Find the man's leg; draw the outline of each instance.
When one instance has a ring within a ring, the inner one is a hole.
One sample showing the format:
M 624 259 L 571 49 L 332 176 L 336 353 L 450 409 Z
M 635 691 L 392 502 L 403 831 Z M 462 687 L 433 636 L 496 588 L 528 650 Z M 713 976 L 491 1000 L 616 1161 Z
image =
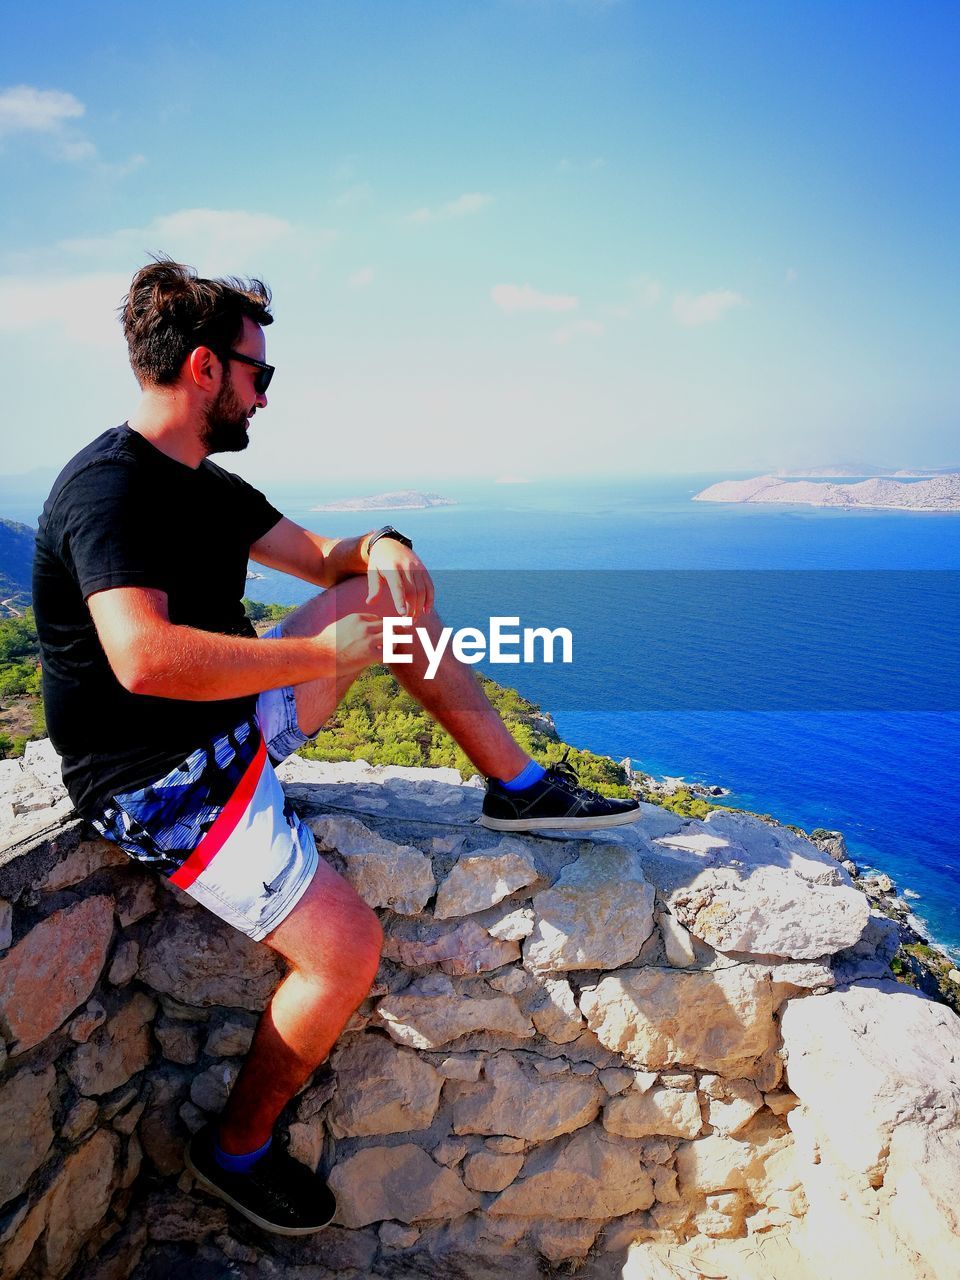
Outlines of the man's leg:
M 512 779 L 529 763 L 529 757 L 517 743 L 484 693 L 472 669 L 455 658 L 447 648 L 433 679 L 425 678 L 429 660 L 418 639 L 413 638 L 410 663 L 388 664 L 397 681 L 449 732 L 480 772 L 493 778 Z M 304 604 L 283 620 L 283 635 L 304 637 L 316 634 L 350 614 L 366 612 L 395 617 L 396 610 L 388 590 L 384 587 L 370 604 L 366 604 L 367 578 L 350 578 Z M 321 679 L 296 686 L 297 715 L 302 731 L 309 736 L 315 733 L 332 715 L 353 677 L 340 680 Z M 424 627 L 435 645 L 443 624 L 432 609 L 415 620 L 415 627 Z
M 286 1102 L 295 1094 L 324 1059 L 372 984 L 379 960 L 382 934 L 376 914 L 361 900 L 352 887 L 321 859 L 311 885 L 289 915 L 264 941 L 287 961 L 292 968 L 275 992 L 260 1021 L 249 1052 L 220 1119 L 219 1140 L 224 1152 L 243 1153 L 255 1150 L 269 1139 L 275 1122 Z
M 310 886 L 286 919 L 263 940 L 287 960 L 292 969 L 275 993 L 262 1018 L 250 1050 L 221 1118 L 220 1143 L 225 1152 L 246 1153 L 265 1143 L 282 1108 L 323 1061 L 345 1025 L 366 994 L 376 973 L 382 937 L 378 919 L 347 883 L 322 861 Z M 399 682 L 452 735 L 475 765 L 490 778 L 512 779 L 529 764 L 529 757 L 513 739 L 470 668 L 445 652 L 434 679 L 426 679 L 428 659 L 419 641 L 414 640 L 411 663 L 390 665 Z M 351 578 L 306 603 L 283 620 L 284 636 L 312 636 L 349 614 L 374 611 L 392 617 L 396 609 L 386 588 L 368 605 L 366 578 Z M 333 714 L 357 673 L 352 672 L 302 683 L 294 688 L 300 731 L 313 735 Z M 442 623 L 432 610 L 416 620 L 436 643 Z

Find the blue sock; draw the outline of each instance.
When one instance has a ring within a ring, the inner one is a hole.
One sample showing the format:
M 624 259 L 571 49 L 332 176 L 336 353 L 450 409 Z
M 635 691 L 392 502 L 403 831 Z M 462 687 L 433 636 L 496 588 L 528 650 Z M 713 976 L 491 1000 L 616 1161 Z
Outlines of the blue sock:
M 248 1153 L 236 1154 L 227 1153 L 222 1150 L 218 1141 L 214 1140 L 214 1157 L 217 1164 L 225 1170 L 234 1173 L 247 1173 L 260 1158 L 266 1154 L 272 1144 L 272 1137 L 262 1146 Z
M 502 786 L 509 791 L 518 791 L 526 789 L 540 780 L 545 774 L 545 769 L 535 761 L 531 759 L 522 771 L 511 780 L 502 782 Z

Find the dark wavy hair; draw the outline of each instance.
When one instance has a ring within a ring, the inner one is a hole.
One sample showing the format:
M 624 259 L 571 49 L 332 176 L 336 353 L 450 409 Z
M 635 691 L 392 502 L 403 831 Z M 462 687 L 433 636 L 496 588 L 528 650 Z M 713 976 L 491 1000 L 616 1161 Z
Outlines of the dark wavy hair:
M 272 324 L 270 289 L 260 280 L 200 278 L 193 268 L 161 255 L 136 273 L 120 309 L 132 370 L 140 384 L 168 385 L 175 382 L 191 350 L 203 345 L 218 353 L 226 353 L 240 337 L 244 316 L 261 326 Z

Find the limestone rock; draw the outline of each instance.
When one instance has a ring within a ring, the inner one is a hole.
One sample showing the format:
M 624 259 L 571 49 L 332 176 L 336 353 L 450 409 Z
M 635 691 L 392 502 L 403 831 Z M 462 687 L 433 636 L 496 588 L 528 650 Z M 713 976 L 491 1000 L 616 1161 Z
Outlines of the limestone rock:
M 89 997 L 104 965 L 113 929 L 113 901 L 105 895 L 97 895 L 58 910 L 38 924 L 0 958 L 0 1005 L 11 1036 L 16 1041 L 11 1053 L 19 1054 L 39 1043 L 59 1027 L 70 1014 Z
M 596 1117 L 605 1094 L 594 1080 L 571 1076 L 548 1079 L 540 1078 L 535 1070 L 507 1053 L 501 1053 L 488 1058 L 484 1070 L 485 1079 L 475 1084 L 460 1083 L 448 1085 L 448 1093 L 453 1099 L 453 1131 L 459 1134 L 476 1133 L 488 1135 L 505 1134 L 530 1141 L 541 1142 L 584 1126 Z
M 528 1038 L 536 1034 L 531 1021 L 521 1013 L 514 998 L 506 995 L 485 998 L 457 995 L 448 980 L 436 976 L 409 986 L 401 995 L 390 995 L 380 1001 L 376 1011 L 392 1038 L 400 1043 L 421 1049 L 437 1049 L 471 1032 L 482 1031 L 505 1034 L 513 1037 Z
M 715 1131 L 723 1135 L 737 1136 L 764 1105 L 764 1098 L 754 1083 L 746 1079 L 723 1080 L 714 1076 L 717 1083 L 717 1096 L 710 1096 L 708 1103 L 708 1121 Z
M 425 1219 L 457 1217 L 479 1206 L 480 1196 L 466 1188 L 456 1173 L 435 1163 L 426 1152 L 411 1143 L 392 1147 L 366 1147 L 335 1166 L 327 1180 L 339 1203 L 338 1218 L 346 1227 L 358 1228 L 377 1221 L 394 1220 L 407 1224 Z
M 85 1096 L 99 1096 L 117 1089 L 148 1063 L 151 1057 L 150 1026 L 156 1007 L 154 1001 L 139 991 L 117 1014 L 95 1032 L 88 1042 L 78 1047 L 67 1064 L 67 1072 L 77 1089 Z
M 395 1222 L 384 1222 L 379 1229 L 379 1237 L 383 1245 L 387 1248 L 405 1250 L 413 1247 L 420 1238 L 421 1233 L 418 1228 L 404 1226 Z
M 211 1057 L 225 1057 L 244 1056 L 248 1051 L 252 1042 L 255 1030 L 254 1026 L 233 1018 L 229 1018 L 210 1031 L 204 1046 L 204 1052 Z
M 696 957 L 689 932 L 669 911 L 662 911 L 656 916 L 664 940 L 665 954 L 668 963 L 676 967 L 686 967 L 696 962 Z
M 836 861 L 842 863 L 848 859 L 849 855 L 842 832 L 822 829 L 818 833 L 811 836 L 812 843 L 825 852 Z
M 710 812 L 703 821 L 702 829 L 728 842 L 729 850 L 724 856 L 725 861 L 735 857 L 744 875 L 751 876 L 758 867 L 779 867 L 813 883 L 828 886 L 846 884 L 846 879 L 832 858 L 805 837 L 778 823 L 770 823 L 752 815 L 736 811 L 716 809 Z
M 99 1110 L 97 1103 L 89 1098 L 81 1097 L 71 1109 L 63 1123 L 60 1130 L 62 1136 L 72 1143 L 76 1141 L 87 1133 L 93 1126 L 97 1118 Z
M 736 965 L 721 970 L 696 972 L 682 970 L 634 969 L 607 976 L 581 994 L 580 1007 L 590 1027 L 608 1049 L 621 1053 L 637 1066 L 655 1069 L 686 1063 L 729 1076 L 755 1076 L 759 1058 L 775 1047 L 777 1030 L 772 1015 L 790 989 L 774 983 L 764 966 Z
M 259 1011 L 264 1006 L 283 975 L 283 967 L 278 957 L 205 910 L 161 914 L 153 925 L 149 939 L 142 948 L 139 976 L 150 987 L 188 1005 L 207 1007 L 220 1005 Z
M 400 915 L 413 915 L 423 910 L 436 888 L 430 858 L 411 846 L 399 845 L 375 833 L 354 817 L 322 816 L 308 822 L 321 849 L 336 851 L 345 864 L 344 876 L 370 907 L 387 907 Z
M 713 1133 L 679 1145 L 676 1154 L 676 1170 L 679 1178 L 681 1199 L 687 1200 L 692 1196 L 736 1190 L 747 1190 L 761 1203 L 773 1186 L 796 1187 L 794 1142 L 782 1122 L 773 1117 L 766 1119 L 758 1116 L 736 1138 Z
M 468 920 L 451 929 L 435 925 L 428 921 L 418 922 L 417 938 L 406 939 L 391 931 L 384 939 L 383 954 L 385 958 L 398 961 L 408 968 L 437 964 L 443 972 L 453 975 L 475 974 L 497 969 L 519 958 L 520 950 L 517 942 L 495 939 L 475 921 Z
M 624 845 L 610 845 L 585 847 L 578 860 L 563 869 L 553 887 L 533 896 L 536 926 L 524 944 L 524 963 L 530 970 L 543 972 L 586 969 L 612 969 L 634 960 L 653 928 L 654 886 L 647 881 L 635 852 Z
M 565 1143 L 553 1143 L 527 1157 L 522 1177 L 501 1193 L 488 1209 L 488 1213 L 539 1217 L 548 1205 L 550 1215 L 560 1220 L 615 1217 L 651 1207 L 654 1198 L 651 1172 L 644 1162 L 643 1142 L 616 1138 L 594 1129 L 576 1134 Z
M 100 1000 L 92 999 L 87 1004 L 84 1009 L 71 1020 L 68 1029 L 71 1039 L 78 1043 L 86 1043 L 95 1030 L 106 1020 L 106 1011 Z
M 126 928 L 157 909 L 157 892 L 155 883 L 138 867 L 131 867 L 131 877 L 117 892 L 116 904 L 117 916 L 122 927 Z
M 467 1157 L 464 1164 L 464 1183 L 470 1189 L 482 1192 L 499 1192 L 505 1189 L 514 1179 L 524 1163 L 523 1153 L 511 1154 L 499 1154 L 489 1151 L 481 1151 Z
M 382 1035 L 363 1034 L 347 1038 L 333 1053 L 332 1065 L 337 1077 L 337 1090 L 327 1117 L 328 1128 L 336 1138 L 405 1132 L 427 1128 L 437 1111 L 443 1078 L 436 1069 L 409 1050 L 398 1047 Z
M 507 941 L 520 941 L 530 935 L 535 925 L 535 919 L 533 911 L 528 908 L 519 908 L 506 914 L 484 926 L 492 937 Z
M 467 915 L 492 907 L 512 893 L 535 882 L 539 875 L 528 845 L 515 838 L 505 838 L 499 845 L 461 857 L 439 888 L 433 915 L 438 919 Z
M 537 1249 L 550 1264 L 556 1265 L 565 1262 L 584 1258 L 597 1238 L 602 1224 L 596 1221 L 586 1220 L 568 1220 L 561 1223 L 546 1222 L 537 1226 L 532 1233 Z
M 315 1172 L 322 1157 L 324 1137 L 323 1128 L 315 1124 L 295 1122 L 289 1125 L 288 1134 L 288 1152 L 291 1157 Z
M 638 1138 L 657 1134 L 695 1139 L 702 1130 L 703 1122 L 698 1098 L 696 1092 L 682 1092 L 667 1088 L 655 1088 L 643 1094 L 633 1090 L 608 1102 L 604 1110 L 603 1124 L 606 1131 L 627 1137 Z
M 4 951 L 11 945 L 12 937 L 12 920 L 13 914 L 11 902 L 0 898 L 0 951 Z
M 674 891 L 669 897 L 670 910 L 694 935 L 720 951 L 779 956 L 796 959 L 815 959 L 853 945 L 866 927 L 870 908 L 864 895 L 851 887 L 813 882 L 793 872 L 773 866 L 757 866 L 746 879 L 735 868 L 711 868 L 700 873 L 690 885 Z
M 104 867 L 129 865 L 129 857 L 117 846 L 102 839 L 95 839 L 81 842 L 53 867 L 44 879 L 43 888 L 47 891 L 56 891 L 80 882 Z
M 704 1207 L 695 1214 L 693 1220 L 697 1231 L 706 1236 L 717 1238 L 733 1238 L 743 1234 L 746 1211 L 746 1197 L 741 1191 L 731 1191 L 706 1196 Z
M 900 933 L 897 923 L 873 908 L 864 932 L 855 943 L 832 957 L 831 962 L 836 984 L 846 984 L 866 978 L 887 978 L 891 976 L 890 963 L 900 946 Z
M 152 1070 L 147 1079 L 147 1107 L 139 1123 L 138 1134 L 146 1155 L 159 1173 L 165 1177 L 180 1173 L 183 1168 L 183 1144 L 185 1133 L 178 1114 L 181 1106 L 186 1101 L 191 1081 L 189 1073 L 183 1068 L 165 1064 Z
M 504 1135 L 498 1135 L 486 1138 L 484 1144 L 485 1148 L 498 1154 L 514 1154 L 525 1151 L 528 1145 L 524 1140 Z
M 870 981 L 814 998 L 791 1001 L 783 1015 L 783 1036 L 788 1055 L 788 1083 L 803 1105 L 787 1117 L 793 1129 L 805 1118 L 822 1150 L 839 1166 L 877 1186 L 889 1179 L 898 1196 L 891 1209 L 898 1232 L 909 1241 L 916 1241 L 928 1227 L 932 1234 L 920 1252 L 926 1258 L 945 1253 L 947 1235 L 960 1236 L 960 1163 L 956 1136 L 960 1127 L 960 1019 L 950 1010 L 893 981 Z
M 634 1083 L 635 1073 L 627 1069 L 615 1068 L 609 1068 L 598 1072 L 598 1078 L 610 1097 L 622 1094 Z
M 223 1109 L 240 1069 L 240 1065 L 237 1061 L 223 1060 L 215 1063 L 194 1077 L 190 1086 L 190 1097 L 194 1104 L 207 1112 L 218 1113 Z
M 150 1198 L 147 1207 L 146 1218 L 151 1239 L 158 1241 L 193 1243 L 201 1241 L 227 1229 L 229 1220 L 225 1206 L 194 1196 L 188 1196 L 175 1189 L 166 1189 Z
M 466 1155 L 468 1150 L 467 1143 L 450 1139 L 446 1139 L 433 1149 L 432 1156 L 436 1162 L 446 1167 L 451 1167 L 460 1163 Z
M 117 1139 L 104 1130 L 98 1130 L 85 1144 L 66 1158 L 50 1197 L 47 1230 L 43 1248 L 50 1280 L 59 1280 L 71 1267 L 85 1241 L 106 1215 L 111 1198 L 118 1146 Z
M 182 1023 L 171 1023 L 154 1029 L 164 1057 L 170 1061 L 186 1065 L 196 1062 L 200 1049 L 200 1034 L 197 1027 Z
M 451 1055 L 442 1061 L 439 1069 L 441 1076 L 447 1079 L 461 1080 L 474 1082 L 479 1079 L 483 1064 L 483 1058 L 478 1055 Z
M 516 996 L 533 989 L 534 979 L 523 968 L 511 967 L 486 979 L 489 987 L 500 992 Z
M 56 1072 L 52 1065 L 35 1074 L 26 1067 L 0 1085 L 0 1137 L 3 1147 L 3 1157 L 0 1161 L 0 1205 L 5 1204 L 22 1190 L 30 1177 L 43 1162 L 53 1140 L 53 1091 L 56 1081 Z
M 534 1025 L 539 1033 L 556 1044 L 565 1044 L 577 1039 L 583 1030 L 584 1022 L 575 1000 L 569 981 L 564 978 L 544 978 L 539 983 L 540 991 L 528 1007 Z
M 108 980 L 112 985 L 119 986 L 126 985 L 136 973 L 139 956 L 139 947 L 136 941 L 129 939 L 120 943 L 116 949 L 108 973 Z

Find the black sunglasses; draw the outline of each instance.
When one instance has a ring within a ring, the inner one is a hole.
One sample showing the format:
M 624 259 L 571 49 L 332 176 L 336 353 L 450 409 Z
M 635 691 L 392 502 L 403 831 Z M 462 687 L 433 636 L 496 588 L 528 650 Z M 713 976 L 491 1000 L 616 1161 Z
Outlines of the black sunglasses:
M 254 386 L 258 395 L 265 395 L 275 371 L 275 367 L 244 354 L 230 349 L 220 359 L 232 359 L 254 367 L 257 371 L 253 379 Z

